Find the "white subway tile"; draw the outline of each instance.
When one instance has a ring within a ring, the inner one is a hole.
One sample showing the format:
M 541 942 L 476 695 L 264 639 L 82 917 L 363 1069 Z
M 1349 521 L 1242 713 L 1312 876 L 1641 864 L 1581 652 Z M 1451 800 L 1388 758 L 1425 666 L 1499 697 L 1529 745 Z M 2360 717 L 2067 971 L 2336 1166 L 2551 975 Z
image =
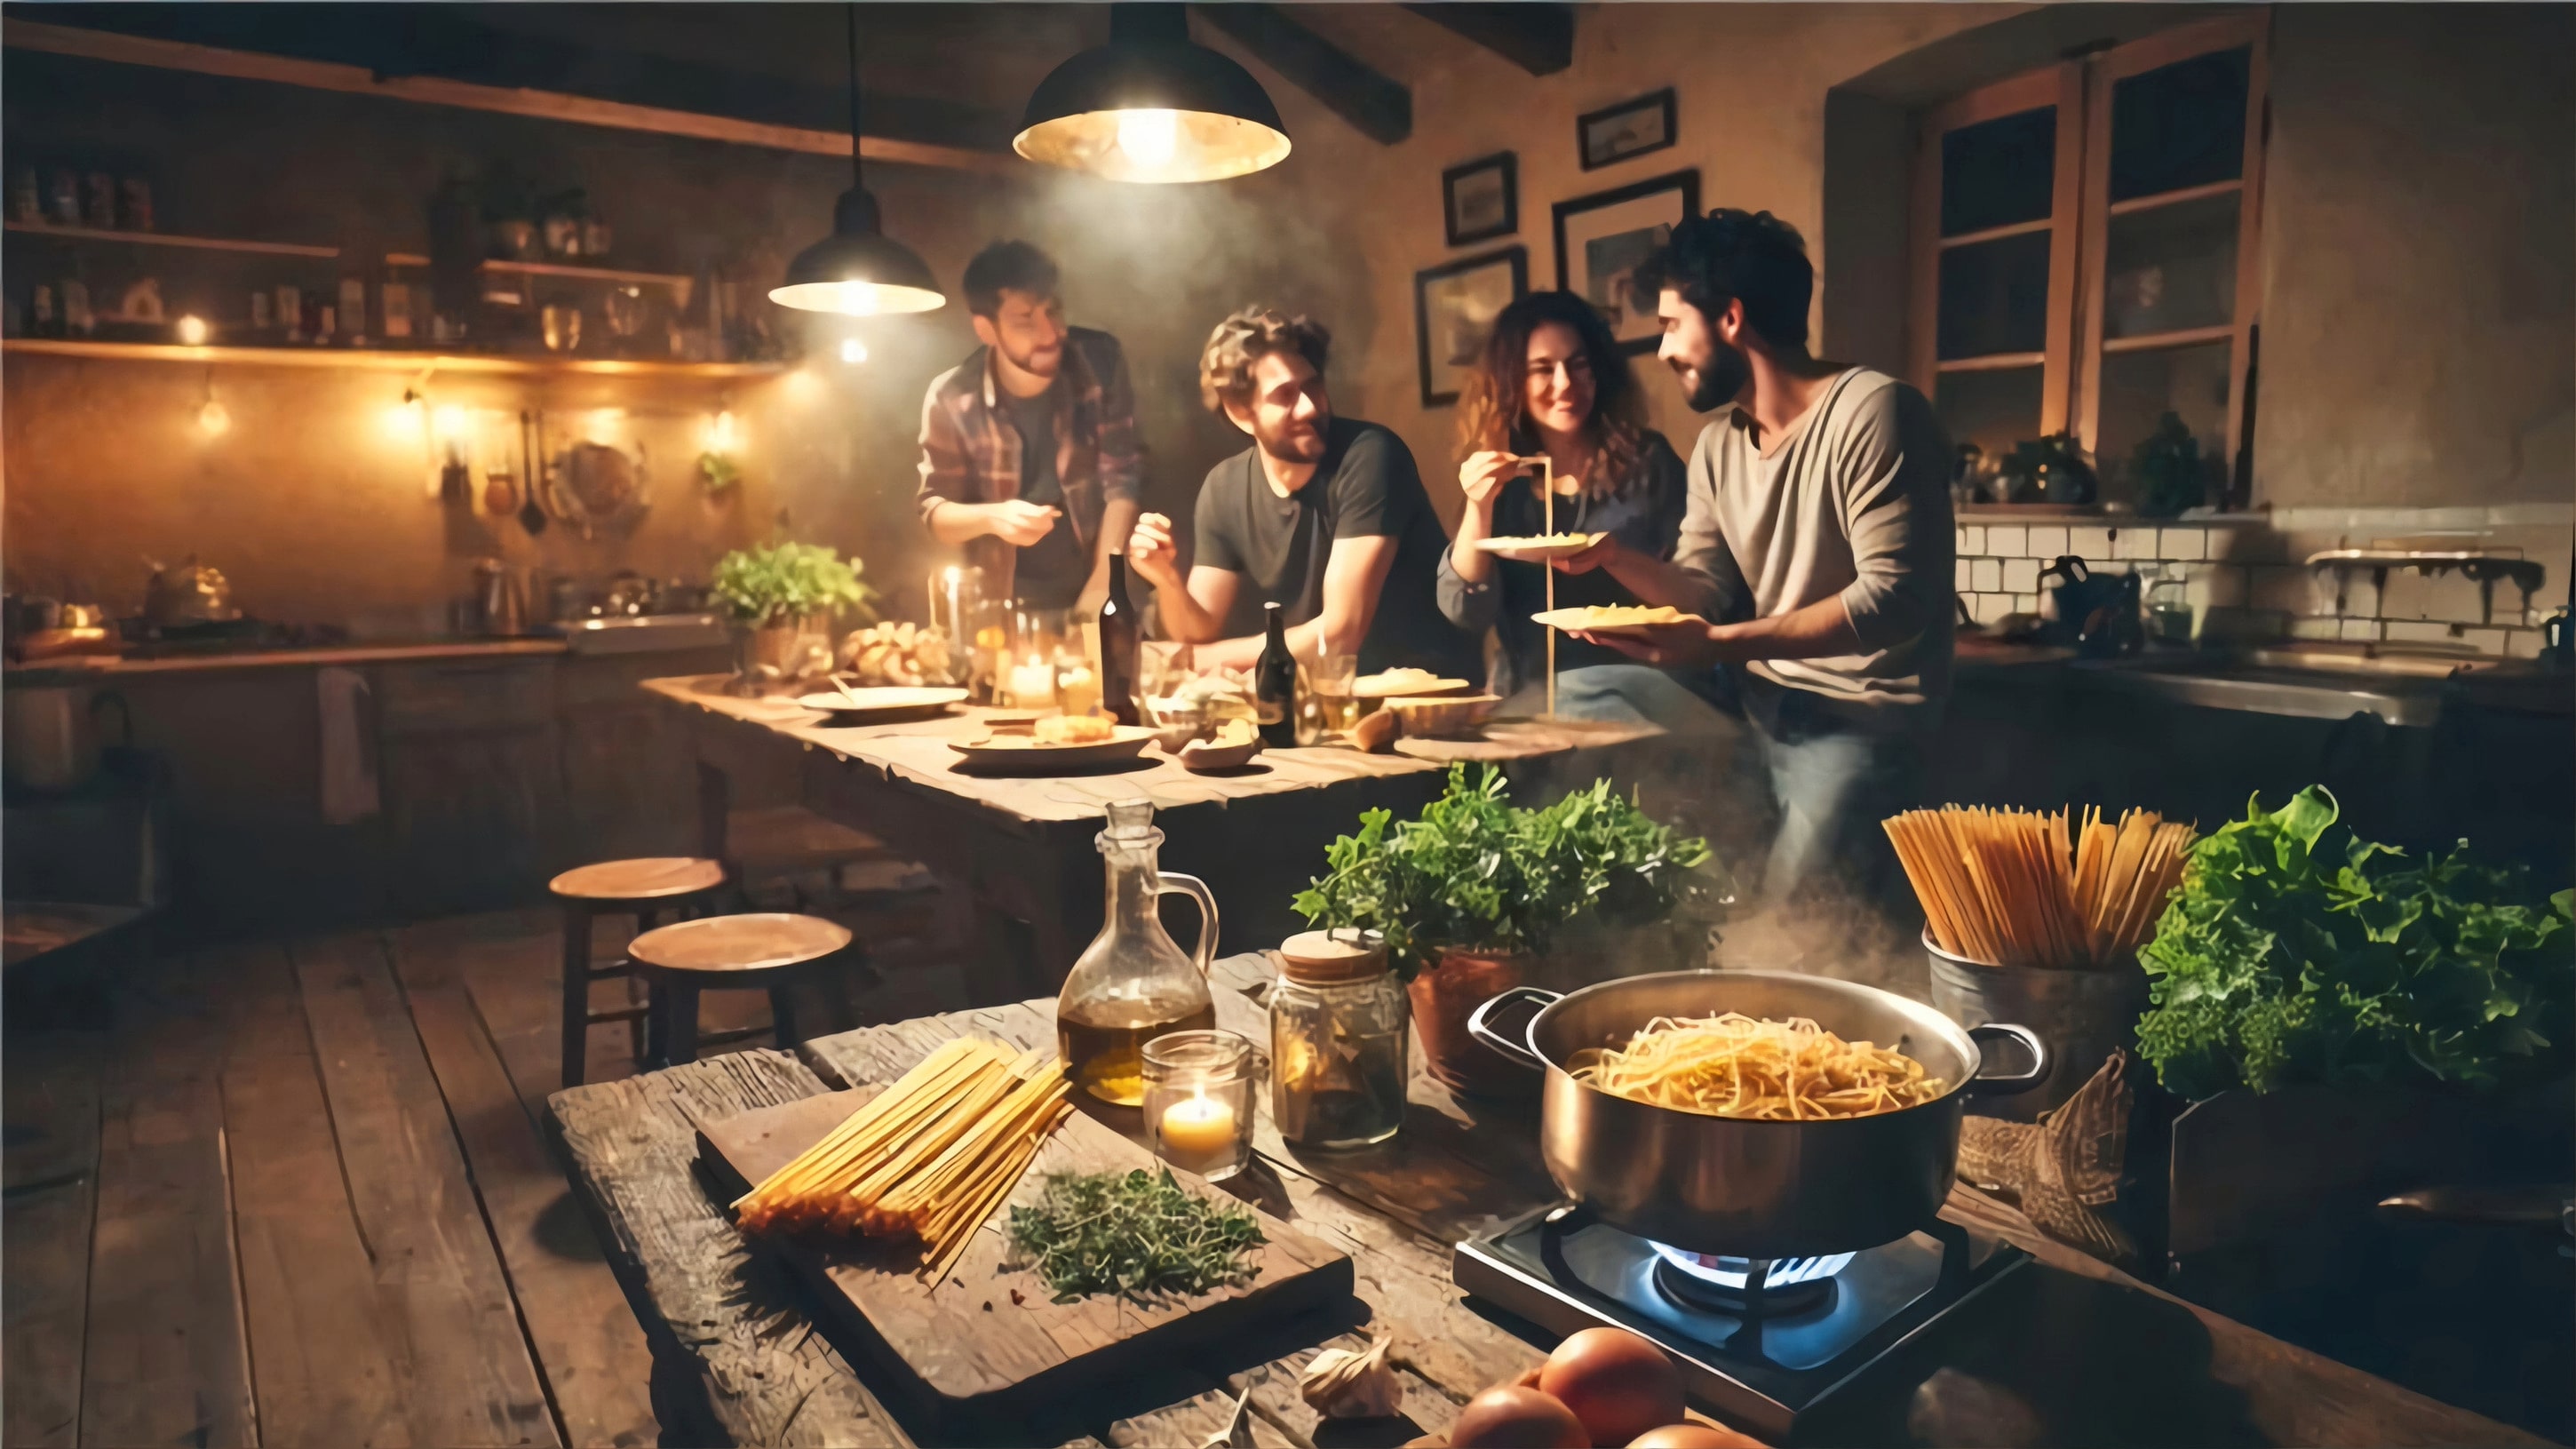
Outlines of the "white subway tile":
M 1978 525 L 1961 525 L 1956 530 L 1956 550 L 1961 555 L 1978 555 L 1986 552 L 1985 540 L 1986 528 Z
M 1981 552 L 1997 556 L 2010 557 L 2025 555 L 2027 549 L 2027 529 L 2022 526 L 1988 526 L 1986 530 L 1986 546 Z
M 2381 636 L 2382 622 L 2374 618 L 2359 618 L 2349 617 L 2341 620 L 2340 637 L 2347 641 L 2377 642 Z
M 2159 531 L 2152 527 L 2120 527 L 2114 531 L 2113 539 L 2114 557 L 2131 560 L 2149 560 L 2161 557 L 2158 551 Z
M 2277 562 L 2288 558 L 2286 539 L 2269 529 L 2252 525 L 2204 528 L 2204 556 L 2210 559 L 2244 562 Z
M 2529 659 L 2538 657 L 2544 644 L 2544 636 L 2541 631 L 2533 629 L 2514 629 L 2507 633 L 2504 653 L 2512 657 Z
M 2110 529 L 2097 527 L 2070 527 L 2067 551 L 2091 562 L 2113 558 L 2113 545 Z
M 2446 643 L 2452 641 L 2457 626 L 2429 620 L 2393 619 L 2385 623 L 2385 638 L 2391 642 L 2418 643 Z
M 2341 626 L 2344 621 L 2332 617 L 2314 616 L 2295 616 L 2290 621 L 2290 637 L 2313 640 L 2333 640 L 2342 638 Z
M 2014 606 L 2016 612 L 2038 614 L 2040 607 L 2040 597 L 2034 593 L 2015 595 Z
M 2197 612 L 2222 607 L 2240 607 L 2248 602 L 2246 570 L 2243 566 L 2228 564 L 2197 564 L 2192 566 L 2187 576 L 2187 594 Z
M 2033 526 L 2027 529 L 2027 550 L 2032 557 L 2045 561 L 2051 561 L 2068 552 L 2068 528 L 2061 526 Z
M 2460 634 L 2461 640 L 2480 653 L 2499 655 L 2506 654 L 2508 645 L 2508 631 L 2492 628 L 2466 628 Z
M 1969 604 L 1972 617 L 1980 624 L 1993 623 L 2011 610 L 2012 601 L 2010 596 L 1998 593 L 1979 592 L 1969 595 Z
M 2206 556 L 2206 530 L 2198 528 L 2181 528 L 2169 527 L 2158 530 L 2158 556 L 2168 560 L 2198 561 Z
M 1971 575 L 1971 560 L 1964 557 L 1954 559 L 1954 591 L 1965 592 L 1972 590 Z
M 2029 594 L 2037 591 L 2039 563 L 2032 558 L 2007 558 L 2002 563 L 2002 586 L 2005 590 L 2019 594 Z
M 2000 563 L 1997 559 L 1979 558 L 1972 562 L 1971 587 L 1980 593 L 2000 591 L 2002 587 Z

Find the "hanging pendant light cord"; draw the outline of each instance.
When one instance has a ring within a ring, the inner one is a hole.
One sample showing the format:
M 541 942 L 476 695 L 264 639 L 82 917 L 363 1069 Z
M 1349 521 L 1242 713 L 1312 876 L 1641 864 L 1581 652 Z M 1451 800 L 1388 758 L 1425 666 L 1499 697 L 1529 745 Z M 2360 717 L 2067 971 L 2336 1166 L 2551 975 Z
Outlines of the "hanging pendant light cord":
M 846 8 L 848 53 L 849 57 L 849 95 L 854 189 L 864 189 L 861 131 L 860 56 L 858 32 L 858 5 L 852 2 Z

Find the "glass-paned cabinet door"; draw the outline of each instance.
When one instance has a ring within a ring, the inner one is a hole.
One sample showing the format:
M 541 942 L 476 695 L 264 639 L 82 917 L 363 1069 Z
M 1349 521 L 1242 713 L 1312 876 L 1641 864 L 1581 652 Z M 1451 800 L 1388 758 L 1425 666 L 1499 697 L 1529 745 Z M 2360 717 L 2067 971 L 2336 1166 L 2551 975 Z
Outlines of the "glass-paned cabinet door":
M 2073 345 L 2071 306 L 2075 295 L 2083 86 L 2079 66 L 2069 63 L 1991 85 L 1938 108 L 1925 116 L 1914 169 L 1912 310 L 1908 320 L 1912 373 L 1943 418 L 1955 444 L 1976 446 L 1990 465 L 2019 442 L 2066 429 Z

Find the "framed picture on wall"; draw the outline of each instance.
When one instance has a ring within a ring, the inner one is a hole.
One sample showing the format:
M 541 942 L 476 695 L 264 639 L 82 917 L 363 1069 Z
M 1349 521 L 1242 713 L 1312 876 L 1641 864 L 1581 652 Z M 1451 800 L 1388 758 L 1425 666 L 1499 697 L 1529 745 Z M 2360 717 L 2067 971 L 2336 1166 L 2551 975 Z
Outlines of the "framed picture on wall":
M 1527 291 L 1526 248 L 1514 246 L 1417 272 L 1415 282 L 1417 356 L 1423 406 L 1454 404 L 1479 359 L 1499 312 Z
M 1593 170 L 1674 145 L 1677 139 L 1675 90 L 1668 88 L 1578 117 L 1578 150 L 1582 170 Z
M 1447 244 L 1456 247 L 1515 233 L 1518 229 L 1515 153 L 1506 151 L 1467 162 L 1444 171 L 1442 178 Z
M 1636 267 L 1666 241 L 1674 224 L 1698 211 L 1698 178 L 1695 170 L 1670 173 L 1626 186 L 1556 203 L 1552 209 L 1558 288 L 1578 293 L 1599 308 L 1627 352 L 1638 353 L 1654 349 L 1659 328 L 1651 305 L 1640 310 L 1629 295 L 1628 282 Z

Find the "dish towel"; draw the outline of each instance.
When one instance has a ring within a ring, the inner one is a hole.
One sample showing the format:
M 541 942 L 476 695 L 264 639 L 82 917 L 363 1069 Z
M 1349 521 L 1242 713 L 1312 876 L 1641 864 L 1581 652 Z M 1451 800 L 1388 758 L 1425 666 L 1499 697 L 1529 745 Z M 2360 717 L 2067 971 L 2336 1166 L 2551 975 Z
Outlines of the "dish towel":
M 317 670 L 320 746 L 320 811 L 327 824 L 346 825 L 376 815 L 382 807 L 376 764 L 362 728 L 360 701 L 369 691 L 364 675 L 342 667 Z

